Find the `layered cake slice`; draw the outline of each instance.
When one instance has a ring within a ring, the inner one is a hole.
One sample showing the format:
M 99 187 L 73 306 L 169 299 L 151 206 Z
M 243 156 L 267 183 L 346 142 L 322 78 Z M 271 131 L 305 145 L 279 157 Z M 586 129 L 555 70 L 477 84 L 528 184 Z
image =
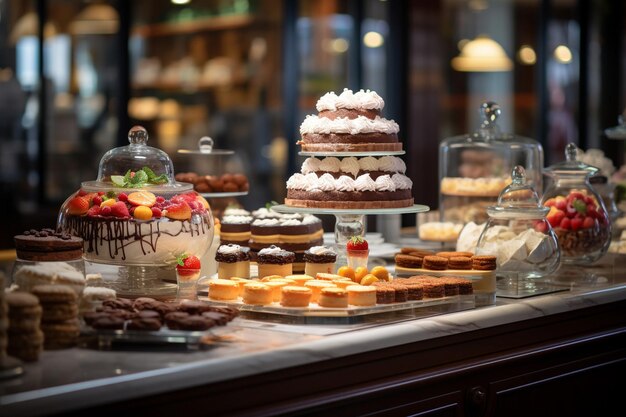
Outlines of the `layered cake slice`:
M 338 96 L 333 92 L 327 93 L 319 99 L 316 105 L 319 115 L 308 115 L 300 127 L 301 140 L 297 143 L 302 146 L 302 151 L 317 152 L 356 152 L 379 151 L 402 151 L 402 145 L 398 140 L 399 125 L 393 121 L 381 117 L 381 111 L 384 107 L 384 100 L 375 92 L 369 90 L 365 91 L 361 90 L 354 94 L 350 89 L 346 89 Z
M 292 274 L 293 267 L 293 263 L 295 260 L 295 254 L 291 252 L 272 245 L 259 251 L 257 258 L 258 268 L 258 274 L 259 278 L 274 275 L 276 275 L 284 277 Z
M 251 225 L 253 218 L 249 215 L 228 215 L 223 217 L 221 221 L 220 244 L 234 244 L 244 246 L 248 246 L 251 235 Z
M 321 245 L 323 241 L 323 227 L 320 219 L 312 215 L 290 214 L 281 214 L 270 211 L 259 213 L 262 217 L 255 218 L 251 225 L 251 237 L 249 245 L 253 254 L 253 259 L 260 250 L 267 248 L 273 245 L 279 246 L 284 249 L 295 253 L 295 258 L 293 269 L 296 272 L 304 272 L 304 252 L 308 249 L 312 247 Z
M 287 182 L 287 196 L 284 203 L 291 206 L 306 207 L 348 209 L 390 208 L 403 207 L 413 206 L 412 188 L 412 182 L 405 174 L 406 166 L 402 159 L 392 156 L 386 156 L 379 158 L 369 156 L 362 158 L 349 157 L 341 160 L 331 157 L 320 159 L 312 157 L 304 161 L 300 173 L 293 174 Z
M 244 278 L 250 278 L 250 265 L 249 248 L 234 244 L 228 244 L 226 245 L 221 245 L 217 250 L 215 258 L 218 264 L 218 278 L 223 279 L 229 279 L 233 277 Z

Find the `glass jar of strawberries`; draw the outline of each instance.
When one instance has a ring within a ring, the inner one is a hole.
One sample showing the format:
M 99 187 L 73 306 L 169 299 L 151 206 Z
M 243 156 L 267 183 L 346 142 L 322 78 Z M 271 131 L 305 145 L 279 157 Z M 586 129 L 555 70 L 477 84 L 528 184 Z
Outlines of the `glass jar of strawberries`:
M 586 265 L 594 263 L 604 255 L 609 247 L 611 235 L 611 225 L 603 201 L 590 184 L 589 178 L 598 172 L 598 168 L 586 164 L 577 160 L 577 147 L 571 143 L 566 146 L 565 154 L 566 160 L 545 169 L 545 173 L 552 177 L 552 183 L 542 197 L 542 203 L 551 209 L 546 217 L 553 229 L 557 237 L 561 251 L 561 261 L 567 264 Z

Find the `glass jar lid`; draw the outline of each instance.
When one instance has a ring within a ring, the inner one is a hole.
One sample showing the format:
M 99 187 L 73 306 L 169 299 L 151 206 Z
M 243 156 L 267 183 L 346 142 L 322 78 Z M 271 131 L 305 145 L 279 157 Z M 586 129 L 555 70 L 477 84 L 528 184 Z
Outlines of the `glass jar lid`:
M 176 152 L 183 154 L 188 154 L 211 155 L 230 155 L 234 154 L 234 150 L 218 149 L 214 148 L 214 140 L 206 135 L 198 140 L 198 149 L 180 149 Z
M 149 188 L 153 191 L 172 191 L 179 192 L 194 188 L 191 184 L 178 183 L 174 178 L 174 168 L 171 159 L 164 151 L 147 145 L 148 133 L 143 126 L 134 126 L 129 131 L 128 135 L 129 145 L 115 148 L 108 151 L 100 160 L 97 181 L 84 182 L 82 185 L 88 189 L 105 189 L 116 188 L 139 189 Z
M 513 168 L 511 173 L 512 181 L 509 185 L 504 188 L 499 195 L 496 206 L 488 206 L 487 211 L 490 217 L 499 218 L 517 218 L 536 219 L 545 217 L 550 209 L 541 205 L 539 197 L 534 188 L 528 183 L 524 166 L 518 165 Z
M 617 117 L 619 125 L 605 129 L 605 134 L 609 139 L 622 140 L 626 140 L 626 108 L 623 113 Z
M 582 177 L 583 180 L 597 173 L 599 169 L 595 167 L 578 160 L 577 157 L 578 149 L 574 143 L 568 143 L 565 148 L 565 161 L 553 165 L 544 169 L 544 173 L 553 177 L 564 176 L 575 176 Z

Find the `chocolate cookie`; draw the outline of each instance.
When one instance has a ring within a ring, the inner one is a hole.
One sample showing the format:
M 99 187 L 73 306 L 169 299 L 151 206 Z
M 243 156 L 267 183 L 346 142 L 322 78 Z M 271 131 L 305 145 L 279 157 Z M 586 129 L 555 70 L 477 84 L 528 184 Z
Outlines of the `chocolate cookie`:
M 211 306 L 200 301 L 188 300 L 184 300 L 178 305 L 178 310 L 184 312 L 188 313 L 191 315 L 197 315 L 207 311 L 211 311 Z
M 423 258 L 411 255 L 399 253 L 395 255 L 394 259 L 397 266 L 408 268 L 421 268 L 423 263 Z
M 448 269 L 464 270 L 468 270 L 472 269 L 472 261 L 470 257 L 460 256 L 455 256 L 448 259 Z
M 135 299 L 132 306 L 136 310 L 142 310 L 147 309 L 152 310 L 156 310 L 156 308 L 161 302 L 149 297 L 140 297 L 136 299 Z
M 495 270 L 497 266 L 496 263 L 496 256 L 490 255 L 483 255 L 479 256 L 472 256 L 472 269 L 479 270 Z
M 423 263 L 422 267 L 425 269 L 436 270 L 443 270 L 447 269 L 448 265 L 448 259 L 444 257 L 436 256 L 427 256 L 423 258 Z
M 210 318 L 196 315 L 192 315 L 182 312 L 175 313 L 170 313 L 166 318 L 166 322 L 169 329 L 176 330 L 201 331 L 206 330 L 214 326 L 216 322 Z
M 411 247 L 405 247 L 401 248 L 401 253 L 404 254 L 413 254 L 413 256 L 419 256 L 423 257 L 426 256 L 435 255 L 435 252 L 430 250 L 423 249 Z
M 139 317 L 132 319 L 126 323 L 126 330 L 151 331 L 157 331 L 161 329 L 162 324 L 160 319 L 152 317 L 151 318 L 143 317 Z M 156 314 L 160 317 L 157 312 L 153 312 Z
M 474 255 L 472 252 L 464 251 L 444 251 L 436 253 L 436 256 L 445 257 L 445 258 L 458 257 L 470 257 L 470 258 Z
M 105 307 L 110 307 L 116 309 L 122 309 L 126 310 L 133 311 L 133 300 L 124 298 L 115 298 L 117 299 L 106 300 L 102 302 L 102 306 Z

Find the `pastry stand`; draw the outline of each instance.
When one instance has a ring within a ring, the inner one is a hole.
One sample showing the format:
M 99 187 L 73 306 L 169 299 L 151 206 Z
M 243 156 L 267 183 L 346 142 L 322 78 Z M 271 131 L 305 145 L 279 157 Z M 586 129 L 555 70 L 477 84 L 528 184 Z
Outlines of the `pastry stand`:
M 384 215 L 428 212 L 430 208 L 424 205 L 414 205 L 409 207 L 395 208 L 369 209 L 336 209 L 314 208 L 306 208 L 283 205 L 276 205 L 271 208 L 280 213 L 293 213 L 329 215 L 335 215 L 335 244 L 338 255 L 337 263 L 346 263 L 345 246 L 350 237 L 355 236 L 365 236 L 365 215 Z M 313 152 L 303 151 L 299 152 L 299 156 L 328 157 L 358 157 L 397 156 L 406 154 L 404 150 L 398 151 L 345 152 L 337 152 L 333 151 L 325 152 Z
M 338 255 L 337 264 L 346 264 L 346 258 L 345 249 L 347 241 L 353 236 L 365 236 L 365 215 L 384 215 L 397 214 L 420 213 L 429 211 L 429 207 L 424 205 L 415 205 L 407 207 L 397 208 L 367 209 L 338 209 L 308 208 L 288 206 L 283 204 L 272 206 L 272 210 L 282 213 L 297 213 L 308 214 L 331 215 L 335 215 L 335 226 L 334 230 L 335 238 L 335 244 Z

